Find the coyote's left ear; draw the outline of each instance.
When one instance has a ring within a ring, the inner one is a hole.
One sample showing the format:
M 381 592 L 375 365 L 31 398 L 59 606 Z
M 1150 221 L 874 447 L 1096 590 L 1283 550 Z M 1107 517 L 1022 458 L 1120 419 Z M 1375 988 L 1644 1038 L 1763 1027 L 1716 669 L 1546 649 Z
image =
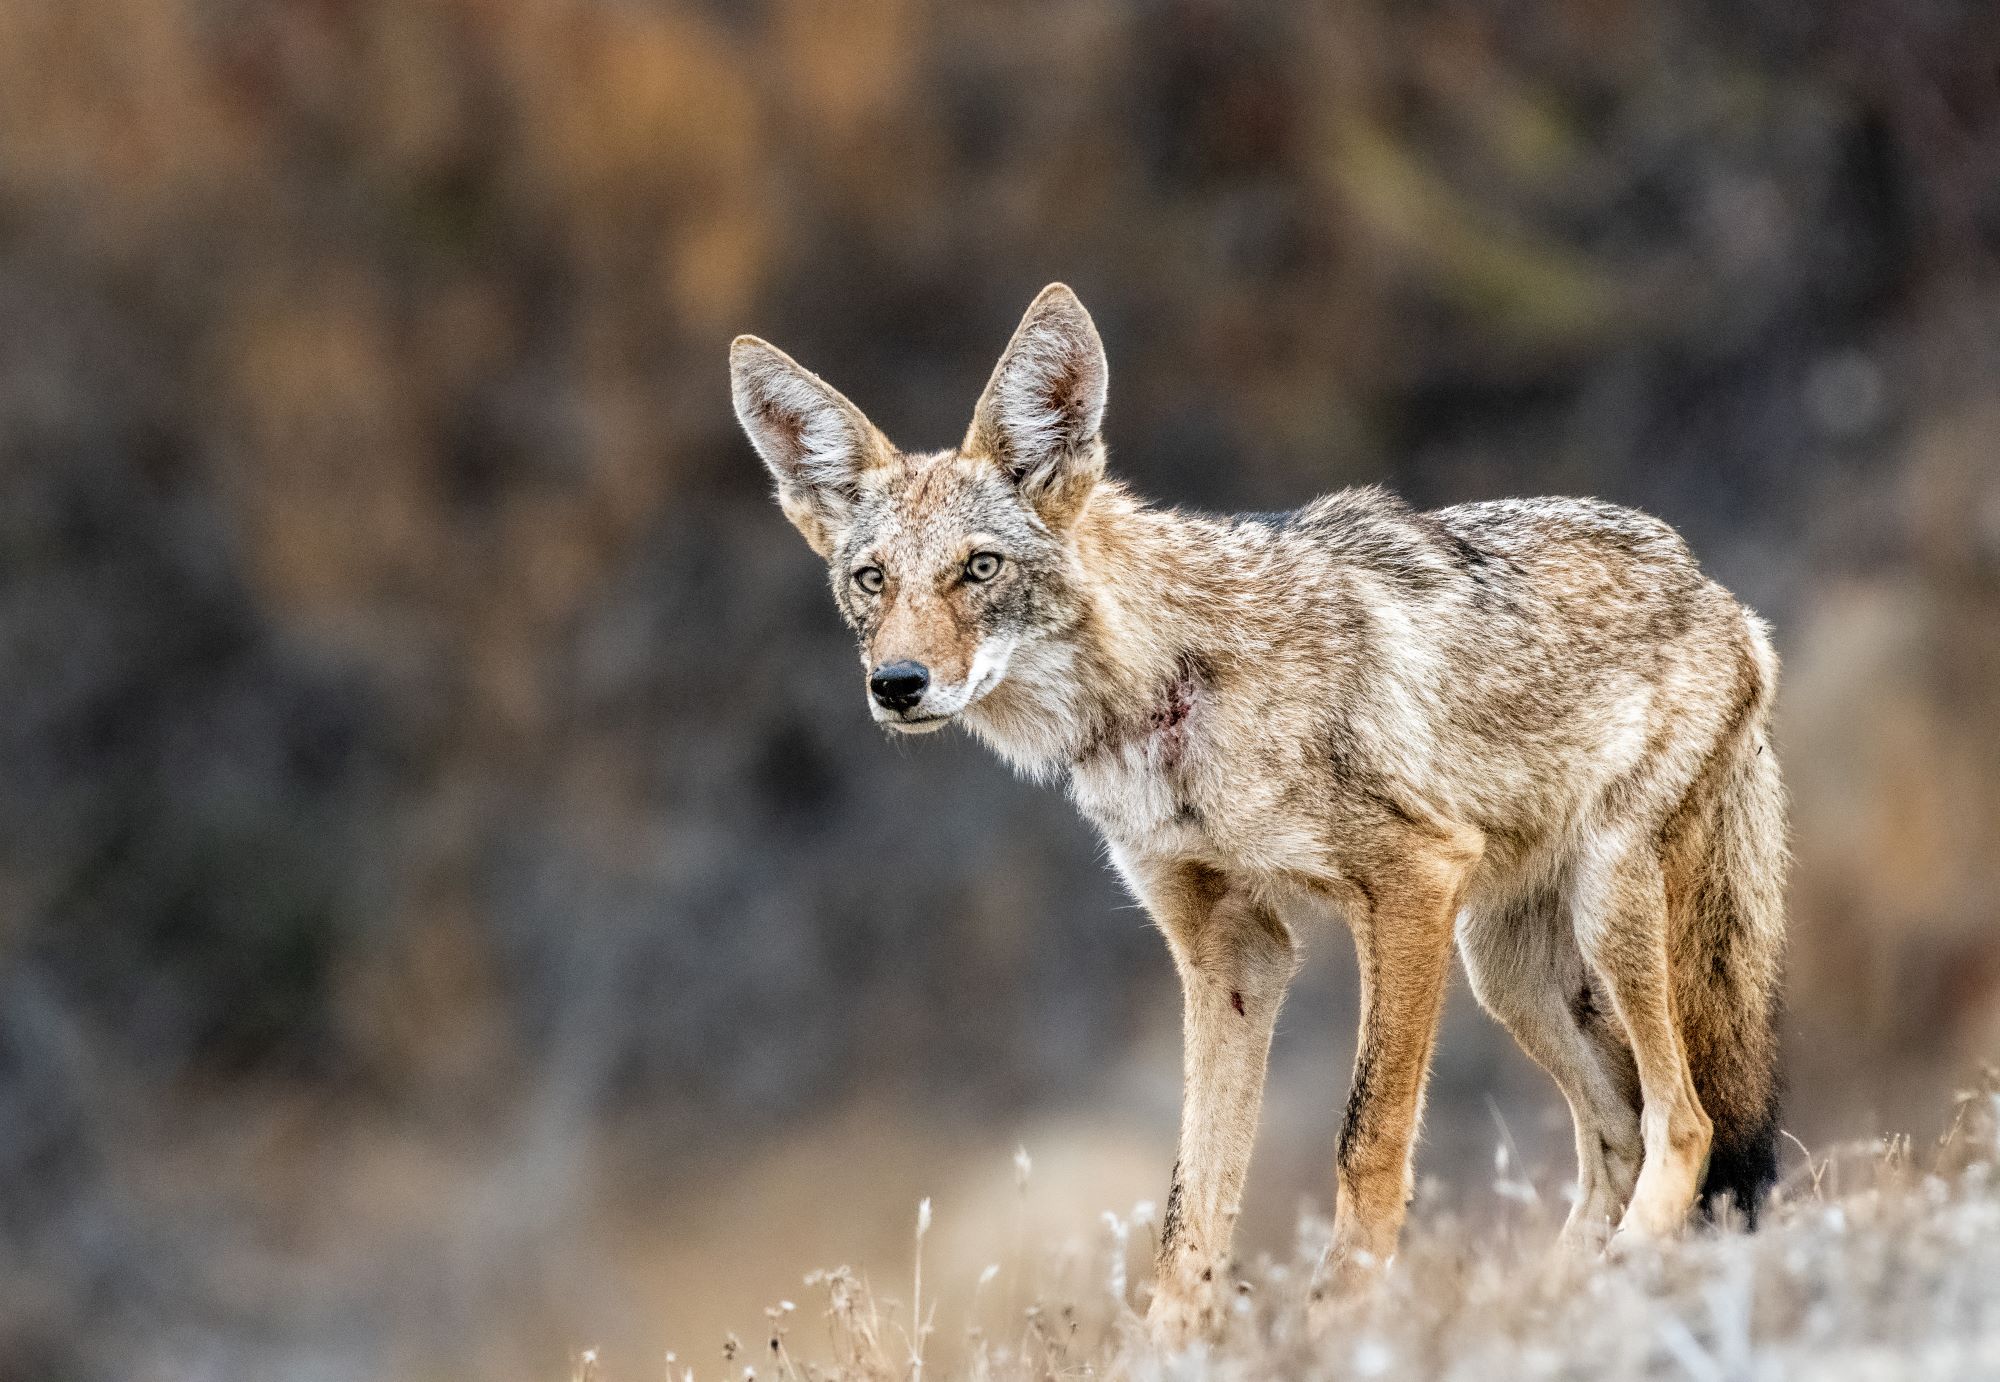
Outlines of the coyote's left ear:
M 1107 366 L 1102 344 L 1089 315 L 1069 287 L 1058 283 L 1045 288 L 1034 300 L 1002 356 L 976 408 L 963 451 L 991 457 L 1013 479 L 1026 499 L 1052 527 L 1063 528 L 1073 519 L 1103 472 L 1104 456 L 1100 435 L 1106 398 Z

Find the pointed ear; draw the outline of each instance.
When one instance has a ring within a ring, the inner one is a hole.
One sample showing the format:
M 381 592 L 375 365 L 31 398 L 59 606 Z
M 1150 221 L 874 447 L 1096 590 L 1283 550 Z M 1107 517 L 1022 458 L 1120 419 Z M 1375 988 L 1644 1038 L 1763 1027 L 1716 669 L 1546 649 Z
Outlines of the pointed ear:
M 1004 352 L 978 405 L 963 450 L 990 457 L 1017 483 L 1023 495 L 1052 527 L 1066 527 L 1103 473 L 1104 455 L 1100 438 L 1108 373 L 1103 347 L 1091 318 L 1068 286 L 1053 283 L 1036 297 Z
M 779 505 L 817 553 L 829 556 L 849 518 L 863 472 L 892 463 L 894 448 L 849 400 L 774 346 L 748 335 L 735 338 L 730 353 L 733 404 L 738 420 L 776 480 Z

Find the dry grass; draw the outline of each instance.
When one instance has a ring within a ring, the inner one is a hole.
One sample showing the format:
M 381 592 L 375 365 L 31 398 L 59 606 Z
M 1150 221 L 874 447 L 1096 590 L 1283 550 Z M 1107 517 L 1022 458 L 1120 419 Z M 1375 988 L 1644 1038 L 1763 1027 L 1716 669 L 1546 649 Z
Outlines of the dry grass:
M 928 1201 L 919 1212 L 911 1274 L 892 1286 L 843 1267 L 807 1275 L 800 1301 L 773 1305 L 761 1336 L 731 1337 L 718 1357 L 666 1359 L 668 1382 L 704 1377 L 822 1382 L 912 1382 L 925 1376 L 978 1379 L 1429 1378 L 1941 1379 L 2000 1376 L 2000 1073 L 1959 1097 L 1944 1136 L 1923 1148 L 1902 1137 L 1794 1154 L 1795 1164 L 1754 1235 L 1731 1226 L 1694 1231 L 1670 1246 L 1584 1261 L 1551 1247 L 1563 1206 L 1497 1156 L 1495 1189 L 1507 1210 L 1475 1231 L 1448 1214 L 1417 1214 L 1394 1269 L 1320 1341 L 1307 1338 L 1302 1305 L 1307 1282 L 1329 1236 L 1325 1220 L 1304 1216 L 1290 1254 L 1243 1264 L 1229 1333 L 1211 1349 L 1166 1358 L 1149 1346 L 1142 1323 L 1155 1221 L 1149 1205 L 1106 1220 L 1095 1244 L 1072 1243 L 1032 1263 L 988 1267 L 958 1319 L 937 1326 L 921 1280 Z M 606 1368 L 592 1354 L 578 1364 L 578 1379 L 613 1382 L 657 1372 Z

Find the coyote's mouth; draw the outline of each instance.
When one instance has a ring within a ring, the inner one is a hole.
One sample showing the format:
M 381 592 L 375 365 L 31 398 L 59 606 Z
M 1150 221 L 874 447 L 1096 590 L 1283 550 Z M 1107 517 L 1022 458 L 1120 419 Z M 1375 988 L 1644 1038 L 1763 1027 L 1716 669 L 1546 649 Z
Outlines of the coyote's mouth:
M 878 721 L 886 727 L 907 734 L 923 734 L 942 729 L 954 716 L 947 714 L 936 714 L 905 718 L 885 718 Z

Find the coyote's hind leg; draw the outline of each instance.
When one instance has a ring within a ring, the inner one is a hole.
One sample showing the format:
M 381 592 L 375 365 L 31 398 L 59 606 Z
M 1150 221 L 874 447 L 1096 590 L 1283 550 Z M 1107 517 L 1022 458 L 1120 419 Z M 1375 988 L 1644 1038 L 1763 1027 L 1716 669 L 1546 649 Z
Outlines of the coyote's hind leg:
M 1667 923 L 1664 882 L 1658 860 L 1644 847 L 1633 847 L 1617 857 L 1599 851 L 1592 866 L 1580 871 L 1572 898 L 1576 940 L 1608 994 L 1631 1045 L 1641 1086 L 1644 1157 L 1640 1174 L 1618 1232 L 1644 1238 L 1659 1238 L 1678 1232 L 1696 1199 L 1712 1137 L 1712 1125 L 1697 1096 L 1678 1026 L 1668 968 Z
M 1579 1192 L 1563 1231 L 1565 1242 L 1599 1247 L 1622 1215 L 1640 1171 L 1642 1152 L 1636 1074 L 1621 1037 L 1604 1029 L 1617 1024 L 1616 1016 L 1597 1007 L 1606 1001 L 1593 981 L 1571 931 L 1558 890 L 1547 887 L 1502 906 L 1468 910 L 1459 917 L 1458 941 L 1471 986 L 1482 1005 L 1554 1079 L 1573 1114 Z

